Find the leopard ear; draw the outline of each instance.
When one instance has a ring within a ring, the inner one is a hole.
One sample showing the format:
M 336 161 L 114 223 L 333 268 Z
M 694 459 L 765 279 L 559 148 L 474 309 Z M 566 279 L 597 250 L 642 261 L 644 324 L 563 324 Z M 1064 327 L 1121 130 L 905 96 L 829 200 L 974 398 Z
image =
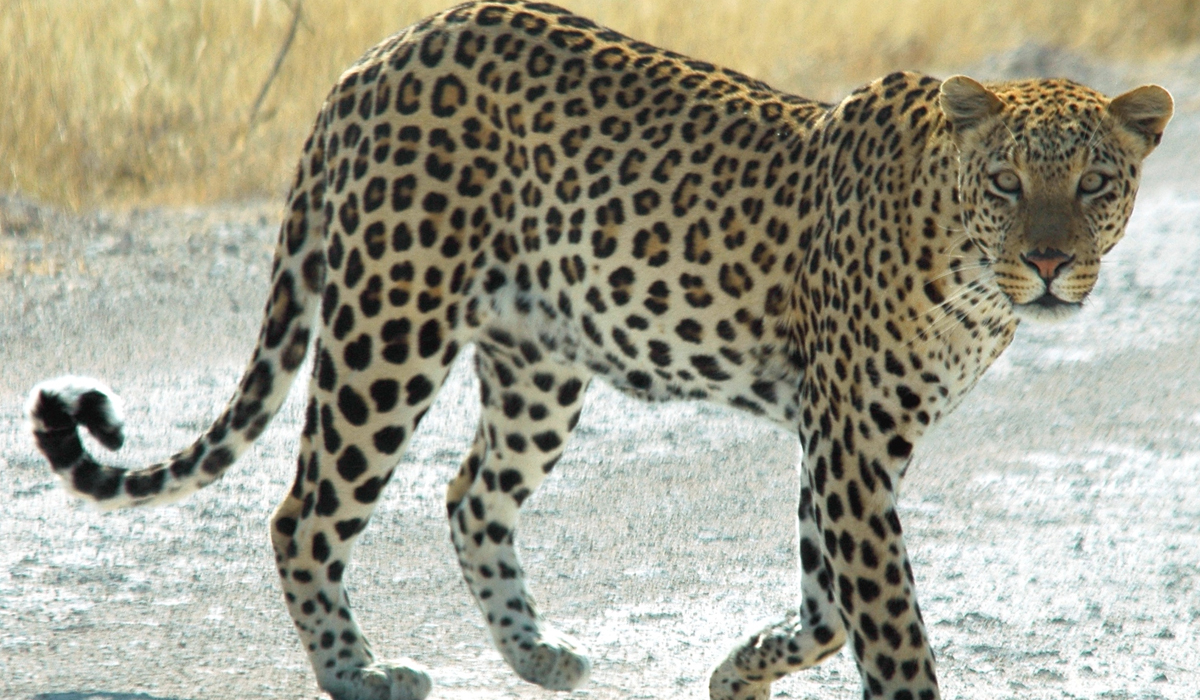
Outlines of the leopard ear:
M 1003 102 L 992 92 L 978 82 L 964 75 L 956 75 L 944 81 L 940 89 L 939 102 L 943 113 L 951 124 L 956 134 L 961 135 L 974 128 L 988 118 L 999 113 L 1004 106 Z
M 1173 114 L 1173 99 L 1168 91 L 1157 85 L 1145 85 L 1125 93 L 1113 99 L 1109 105 L 1109 112 L 1128 129 L 1144 138 L 1147 143 L 1147 155 L 1161 140 L 1162 133 Z

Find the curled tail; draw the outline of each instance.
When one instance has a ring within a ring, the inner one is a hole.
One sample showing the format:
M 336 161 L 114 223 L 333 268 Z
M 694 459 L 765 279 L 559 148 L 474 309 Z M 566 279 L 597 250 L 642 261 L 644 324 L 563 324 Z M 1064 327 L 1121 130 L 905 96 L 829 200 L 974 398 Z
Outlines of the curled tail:
M 178 500 L 218 479 L 262 432 L 279 409 L 307 353 L 313 321 L 326 270 L 323 235 L 325 229 L 323 139 L 309 140 L 289 201 L 289 211 L 277 244 L 271 291 L 254 354 L 225 410 L 192 445 L 164 462 L 133 470 L 100 464 L 83 446 L 77 427 L 81 424 L 104 446 L 115 451 L 123 444 L 122 421 L 118 398 L 102 383 L 85 377 L 65 376 L 43 382 L 34 387 L 24 408 L 37 445 L 71 493 L 97 502 L 102 508 L 112 509 L 136 505 L 155 505 Z

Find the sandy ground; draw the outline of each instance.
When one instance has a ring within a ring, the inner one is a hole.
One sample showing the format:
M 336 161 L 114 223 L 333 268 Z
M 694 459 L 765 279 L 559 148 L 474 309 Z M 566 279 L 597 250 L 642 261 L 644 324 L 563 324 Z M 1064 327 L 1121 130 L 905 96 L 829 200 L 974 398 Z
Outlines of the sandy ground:
M 299 424 L 303 381 L 271 429 L 224 480 L 177 506 L 102 515 L 63 494 L 23 430 L 19 406 L 35 381 L 69 371 L 104 377 L 126 399 L 130 438 L 119 459 L 128 465 L 161 458 L 183 446 L 218 413 L 250 352 L 265 291 L 277 204 L 68 217 L 9 197 L 0 205 L 0 500 L 0 698 L 51 700 L 196 700 L 317 697 L 316 686 L 281 602 L 266 534 L 269 513 L 289 484 Z M 1152 159 L 1128 238 L 1111 254 L 1092 302 L 1074 320 L 1053 326 L 1028 325 L 963 406 L 921 445 L 902 491 L 902 515 L 946 698 L 1200 698 L 1200 191 L 1193 171 L 1200 134 L 1196 94 L 1179 81 L 1173 87 L 1183 112 Z M 526 508 L 519 544 L 545 613 L 589 647 L 595 670 L 590 684 L 570 698 L 703 698 L 707 672 L 742 632 L 780 614 L 794 598 L 795 439 L 745 417 L 701 404 L 641 405 L 594 384 L 580 428 L 562 464 Z M 477 414 L 471 380 L 460 363 L 381 502 L 348 575 L 359 617 L 381 656 L 412 655 L 433 667 L 436 699 L 556 698 L 515 678 L 493 649 L 457 570 L 442 512 L 443 487 L 469 445 Z M 856 698 L 859 680 L 845 651 L 824 666 L 775 684 L 778 698 Z M 1042 74 L 1061 66 L 1036 53 L 1011 59 Z M 1121 88 L 1134 85 L 1109 70 L 1090 78 Z M 1176 66 L 1170 75 L 1182 76 L 1197 66 Z

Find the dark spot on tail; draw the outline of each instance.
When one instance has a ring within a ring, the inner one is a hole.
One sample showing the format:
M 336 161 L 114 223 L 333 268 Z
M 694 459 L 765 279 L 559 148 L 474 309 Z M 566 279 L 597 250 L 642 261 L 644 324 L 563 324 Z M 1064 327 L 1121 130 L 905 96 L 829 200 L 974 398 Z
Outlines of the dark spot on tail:
M 82 493 L 88 494 L 98 500 L 103 500 L 115 497 L 120 487 L 122 471 L 99 465 L 89 457 L 85 457 L 75 468 L 73 472 L 73 485 L 76 490 Z
M 107 448 L 111 450 L 118 450 L 123 443 L 122 426 L 118 423 L 111 422 L 112 414 L 112 407 L 108 396 L 101 391 L 93 390 L 84 393 L 79 397 L 76 417 L 80 423 L 84 424 L 92 435 Z
M 37 431 L 34 436 L 39 449 L 56 470 L 68 467 L 73 464 L 84 454 L 82 445 L 77 434 L 72 427 L 71 429 L 57 429 L 50 431 Z
M 229 448 L 223 447 L 212 451 L 205 458 L 201 464 L 201 469 L 205 472 L 212 475 L 216 475 L 221 473 L 234 462 L 235 456 Z
M 69 414 L 66 404 L 56 395 L 42 390 L 32 412 L 32 417 L 38 420 L 50 431 L 74 429 L 76 424 L 74 418 Z
M 155 494 L 162 490 L 166 475 L 166 470 L 158 469 L 147 473 L 131 475 L 126 479 L 125 490 L 128 495 L 134 498 L 138 498 Z
M 188 453 L 182 453 L 173 460 L 170 469 L 171 474 L 177 478 L 181 478 L 190 475 L 194 470 L 198 461 L 202 448 L 198 446 L 194 446 Z

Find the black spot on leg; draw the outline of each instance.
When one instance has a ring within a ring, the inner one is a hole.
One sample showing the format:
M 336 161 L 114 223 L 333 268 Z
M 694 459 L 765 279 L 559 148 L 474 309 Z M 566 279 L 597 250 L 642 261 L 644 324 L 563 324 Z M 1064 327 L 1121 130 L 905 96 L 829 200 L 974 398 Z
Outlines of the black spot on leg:
M 641 371 L 635 370 L 627 373 L 626 378 L 630 385 L 639 390 L 645 390 L 649 389 L 653 381 L 650 375 Z
M 314 512 L 320 516 L 329 516 L 334 514 L 339 506 L 339 500 L 337 494 L 337 490 L 330 480 L 325 479 L 320 482 L 318 489 L 318 497 Z
M 326 537 L 324 533 L 319 532 L 313 537 L 312 544 L 312 555 L 315 560 L 321 563 L 325 562 L 331 554 L 331 550 Z
M 333 333 L 335 338 L 339 340 L 343 339 L 353 330 L 355 319 L 353 308 L 345 303 L 339 310 L 333 325 Z
M 336 384 L 337 379 L 336 368 L 333 360 L 327 349 L 322 347 L 317 359 L 316 373 L 318 386 L 323 390 L 328 391 L 332 391 Z
M 501 491 L 507 493 L 511 491 L 516 487 L 523 483 L 523 478 L 518 470 L 511 469 L 507 469 L 500 472 L 498 483 Z M 483 518 L 480 514 L 477 518 Z
M 505 393 L 502 398 L 502 405 L 505 416 L 511 419 L 517 418 L 521 413 L 524 407 L 524 401 L 520 395 L 515 393 Z
M 543 452 L 550 452 L 561 446 L 562 441 L 556 431 L 546 431 L 532 436 L 532 439 L 536 446 Z
M 343 416 L 352 424 L 356 426 L 364 425 L 368 419 L 369 410 L 365 401 L 356 391 L 346 384 L 339 390 L 338 399 L 338 407 Z
M 347 366 L 354 370 L 360 371 L 367 368 L 371 359 L 371 337 L 366 334 L 361 334 L 357 340 L 346 345 L 343 356 L 344 361 Z
M 557 400 L 560 406 L 569 406 L 575 403 L 582 388 L 582 382 L 576 378 L 571 378 L 564 382 L 559 388 L 557 396 Z
M 378 412 L 386 412 L 392 410 L 395 406 L 398 400 L 400 387 L 397 381 L 390 379 L 382 379 L 374 381 L 369 389 L 369 393 L 376 406 Z
M 872 403 L 869 407 L 869 412 L 872 419 L 880 431 L 880 432 L 885 433 L 892 431 L 895 427 L 896 423 L 892 415 L 885 410 L 879 403 Z
M 869 614 L 864 612 L 859 616 L 859 625 L 862 632 L 870 641 L 877 641 L 879 638 L 879 629 L 873 618 Z
M 297 519 L 290 517 L 284 517 L 278 519 L 275 523 L 275 527 L 278 532 L 284 536 L 291 537 L 295 532 L 297 525 Z
M 321 417 L 321 427 L 325 449 L 330 454 L 335 454 L 341 449 L 342 439 L 339 432 L 336 428 L 334 415 L 331 407 L 327 404 L 321 407 L 320 415 Z
M 894 628 L 891 624 L 885 622 L 880 629 L 881 635 L 893 649 L 899 649 L 903 643 L 903 639 L 899 631 Z
M 509 534 L 510 531 L 505 527 L 496 522 L 488 523 L 486 530 L 487 537 L 497 544 L 502 543 Z
M 418 337 L 418 351 L 421 357 L 427 358 L 437 353 L 440 349 L 442 345 L 441 324 L 436 318 L 425 322 L 420 329 Z
M 836 493 L 830 493 L 826 498 L 826 512 L 830 521 L 835 523 L 844 515 L 844 507 L 840 496 Z
M 893 658 L 884 654 L 878 654 L 875 660 L 876 666 L 884 680 L 890 680 L 894 677 L 896 670 L 896 664 Z M 906 691 L 899 691 L 895 695 L 896 700 L 915 700 L 910 692 Z
M 821 564 L 821 555 L 818 546 L 813 543 L 811 539 L 805 537 L 800 540 L 800 557 L 803 570 L 807 573 L 813 573 Z
M 554 376 L 548 373 L 539 373 L 534 374 L 533 381 L 534 385 L 542 391 L 544 392 L 548 392 L 553 388 L 554 382 Z
M 887 609 L 890 616 L 897 619 L 909 609 L 909 604 L 905 598 L 892 598 L 887 603 Z
M 904 385 L 898 385 L 896 388 L 896 395 L 901 401 L 901 405 L 906 409 L 912 410 L 918 407 L 922 401 L 919 395 L 915 393 L 908 387 Z
M 336 464 L 339 475 L 347 482 L 355 482 L 367 469 L 367 461 L 361 450 L 357 447 L 353 445 L 349 445 L 338 459 Z
M 887 447 L 890 456 L 903 459 L 910 457 L 912 450 L 912 444 L 902 437 L 897 435 L 890 440 Z
M 357 517 L 349 520 L 340 521 L 335 524 L 335 529 L 339 537 L 342 541 L 346 541 L 354 536 L 364 528 L 365 522 Z
M 874 580 L 866 578 L 860 577 L 857 580 L 857 587 L 860 596 L 865 603 L 870 603 L 879 597 L 881 590 L 879 586 Z
M 722 370 L 720 364 L 714 357 L 707 355 L 693 355 L 690 359 L 692 365 L 704 376 L 715 381 L 724 381 L 730 379 L 730 375 Z
M 367 480 L 354 491 L 354 499 L 360 503 L 367 504 L 374 504 L 387 480 L 379 477 L 372 477 Z
M 535 344 L 525 341 L 520 344 L 520 351 L 527 362 L 534 363 L 540 361 L 542 356 L 540 351 Z
M 377 451 L 383 454 L 391 455 L 395 453 L 403 442 L 406 436 L 405 428 L 398 426 L 388 426 L 377 431 L 373 436 L 373 443 Z
M 829 643 L 833 639 L 834 635 L 831 629 L 824 625 L 817 626 L 813 632 L 814 638 L 819 644 L 824 645 Z
M 385 323 L 381 332 L 381 338 L 384 344 L 381 354 L 386 361 L 393 364 L 402 364 L 407 361 L 409 354 L 408 340 L 411 324 L 407 319 L 394 319 Z
M 326 260 L 323 251 L 314 251 L 305 258 L 302 269 L 302 274 L 306 285 L 311 292 L 319 292 L 325 277 L 325 270 Z
M 423 375 L 416 375 L 410 379 L 405 386 L 406 398 L 406 403 L 411 406 L 416 405 L 423 401 L 431 395 L 434 389 L 433 384 Z

